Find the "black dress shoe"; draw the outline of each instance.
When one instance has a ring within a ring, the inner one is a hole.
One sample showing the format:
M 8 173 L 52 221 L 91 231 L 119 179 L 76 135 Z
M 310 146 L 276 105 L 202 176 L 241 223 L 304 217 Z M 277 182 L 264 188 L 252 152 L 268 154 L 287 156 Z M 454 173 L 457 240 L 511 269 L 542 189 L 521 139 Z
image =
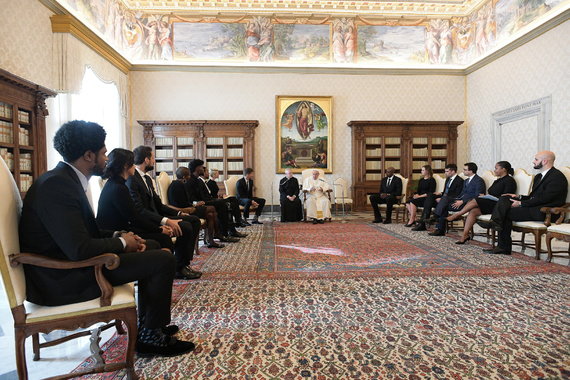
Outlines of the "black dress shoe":
M 245 220 L 241 220 L 239 223 L 240 226 L 243 227 L 251 226 L 251 224 Z
M 320 224 L 324 224 L 325 223 L 324 219 L 319 219 L 318 222 Z
M 186 341 L 178 340 L 174 338 L 171 338 L 169 343 L 165 346 L 161 346 L 139 342 L 137 340 L 136 347 L 136 351 L 138 356 L 142 357 L 161 356 L 168 357 L 181 355 L 193 351 L 195 347 L 194 343 Z
M 375 219 L 371 222 L 374 223 L 382 223 L 383 222 L 382 219 Z
M 176 325 L 169 325 L 164 327 L 163 326 L 162 331 L 163 333 L 168 336 L 172 336 L 179 332 L 179 327 Z
M 445 232 L 444 232 L 440 230 L 435 230 L 435 231 L 428 233 L 428 235 L 433 236 L 445 236 Z
M 213 241 L 207 244 L 208 249 L 209 248 L 224 248 L 225 246 L 225 245 L 217 243 Z
M 195 271 L 187 267 L 184 267 L 176 273 L 175 278 L 178 279 L 184 279 L 188 280 L 197 279 L 201 277 L 202 273 L 198 271 Z
M 417 227 L 412 228 L 412 231 L 425 231 L 427 230 L 425 224 L 423 223 L 419 223 L 415 226 Z
M 387 219 L 382 222 L 384 224 L 391 224 L 392 223 L 391 220 Z
M 263 223 L 256 219 L 255 218 L 252 222 L 252 224 L 261 224 L 259 225 L 263 224 Z
M 454 243 L 458 245 L 462 245 L 464 244 L 468 241 L 471 240 L 471 237 L 469 236 L 463 240 L 459 240 Z
M 498 254 L 511 255 L 511 252 L 497 247 L 492 250 L 485 253 L 492 254 Z
M 496 248 L 486 248 L 482 250 L 484 253 L 490 253 Z
M 417 224 L 415 221 L 414 222 L 407 224 L 404 225 L 404 227 L 411 227 Z
M 235 237 L 230 236 L 228 235 L 229 236 L 224 236 L 219 238 L 220 241 L 223 242 L 232 243 L 239 242 L 239 239 Z
M 238 232 L 239 231 L 234 231 L 230 232 L 230 234 L 231 237 L 239 238 L 243 238 L 247 237 L 247 234 Z

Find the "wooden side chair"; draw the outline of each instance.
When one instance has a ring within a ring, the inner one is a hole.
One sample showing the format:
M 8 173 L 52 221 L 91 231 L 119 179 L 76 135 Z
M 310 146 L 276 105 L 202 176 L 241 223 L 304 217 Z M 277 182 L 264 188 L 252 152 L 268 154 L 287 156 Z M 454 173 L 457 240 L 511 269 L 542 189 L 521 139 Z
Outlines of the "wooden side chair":
M 349 186 L 348 182 L 343 178 L 339 177 L 333 182 L 334 192 L 335 216 L 338 210 L 338 205 L 341 205 L 343 214 L 344 217 L 346 211 L 345 207 L 348 205 L 352 206 L 353 201 L 352 198 L 349 198 Z
M 319 178 L 325 180 L 325 173 L 323 169 L 313 168 L 305 169 L 301 172 L 301 180 L 299 185 L 301 189 L 303 202 L 303 211 L 304 219 L 305 223 L 307 220 L 306 203 L 308 191 L 302 190 L 303 184 L 306 178 L 312 176 L 312 172 L 315 170 L 319 171 Z M 331 199 L 332 188 L 327 191 L 327 195 L 332 207 L 332 197 Z
M 119 255 L 108 253 L 82 261 L 68 261 L 52 259 L 41 255 L 20 252 L 18 230 L 18 225 L 22 204 L 18 189 L 10 172 L 4 161 L 0 157 L 0 193 L 3 197 L 0 205 L 0 271 L 14 321 L 16 361 L 19 380 L 28 379 L 25 351 L 25 338 L 32 336 L 33 342 L 34 360 L 40 360 L 40 348 L 53 346 L 81 336 L 91 335 L 96 347 L 92 347 L 92 356 L 95 363 L 93 367 L 75 373 L 54 377 L 60 379 L 65 379 L 92 373 L 116 371 L 125 368 L 129 379 L 138 379 L 134 369 L 134 353 L 137 334 L 137 316 L 133 285 L 129 284 L 112 287 L 102 274 L 103 265 L 111 271 L 120 265 Z M 22 264 L 58 269 L 69 269 L 93 267 L 102 294 L 100 298 L 89 301 L 67 305 L 50 307 L 37 305 L 25 301 L 26 293 L 25 273 Z M 105 364 L 98 345 L 100 330 L 115 326 L 119 333 L 124 333 L 121 322 L 125 322 L 128 332 L 128 346 L 125 360 L 119 363 Z M 91 326 L 97 323 L 112 321 L 105 326 L 95 329 L 93 333 L 81 332 L 46 343 L 39 344 L 39 333 L 48 333 L 55 330 L 74 330 Z
M 235 175 L 231 176 L 227 179 L 223 181 L 226 192 L 224 198 L 232 197 L 236 197 L 237 195 L 237 181 L 242 177 L 240 176 Z M 258 208 L 252 204 L 250 207 L 250 212 L 254 211 Z M 240 205 L 240 209 L 243 213 L 244 207 L 244 206 Z

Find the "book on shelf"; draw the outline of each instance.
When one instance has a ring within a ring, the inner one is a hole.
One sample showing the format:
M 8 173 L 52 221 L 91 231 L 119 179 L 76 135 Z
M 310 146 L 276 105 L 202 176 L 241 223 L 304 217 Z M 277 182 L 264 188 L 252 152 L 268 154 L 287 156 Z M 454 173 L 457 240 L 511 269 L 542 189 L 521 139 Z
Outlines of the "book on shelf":
M 209 157 L 223 157 L 224 155 L 224 149 L 218 148 L 207 148 L 206 156 Z
M 243 171 L 244 167 L 243 162 L 239 161 L 231 161 L 227 163 L 228 172 L 229 171 Z
M 12 144 L 13 142 L 13 127 L 12 123 L 4 121 L 0 121 L 0 143 L 7 143 Z
M 0 102 L 0 117 L 12 119 L 12 106 L 6 103 L 2 102 Z
M 177 162 L 177 166 L 180 167 L 188 167 L 190 163 L 190 161 L 184 161 L 178 160 Z
M 412 140 L 412 144 L 420 145 L 427 144 L 428 144 L 428 138 L 426 137 L 414 137 Z
M 398 148 L 388 148 L 386 149 L 385 150 L 385 155 L 388 156 L 400 156 L 400 149 Z
M 155 142 L 155 146 L 172 146 L 173 144 L 173 138 L 171 137 L 156 137 Z
M 243 149 L 241 148 L 229 148 L 231 149 L 227 149 L 227 156 L 232 157 L 242 157 L 243 155 Z
M 367 173 L 366 176 L 366 180 L 374 181 L 379 180 L 383 179 L 382 178 L 381 174 L 377 173 Z
M 177 145 L 193 145 L 194 143 L 194 138 L 192 137 L 177 137 Z
M 366 161 L 366 163 L 365 168 L 368 170 L 380 170 L 381 168 L 381 161 Z
M 412 151 L 413 156 L 418 156 L 427 157 L 428 155 L 428 148 L 413 148 Z
M 447 149 L 432 149 L 432 156 L 439 157 L 447 156 Z
M 156 165 L 156 171 L 157 173 L 162 171 L 173 172 L 174 170 L 174 166 L 173 162 L 157 162 Z
M 401 139 L 398 137 L 386 137 L 385 140 L 385 144 L 389 144 L 393 145 L 395 144 L 399 144 L 401 143 Z
M 382 156 L 382 152 L 381 148 L 377 148 L 373 149 L 366 149 L 366 156 L 369 157 L 380 157 Z
M 9 170 L 13 171 L 14 169 L 14 157 L 12 152 L 5 148 L 0 148 L 0 157 L 5 161 L 7 166 L 8 166 Z
M 433 137 L 432 140 L 432 144 L 446 144 L 448 143 L 448 139 L 445 137 Z
M 28 129 L 20 127 L 18 127 L 19 129 L 19 145 L 30 145 L 29 142 L 30 141 L 29 134 L 30 131 Z
M 368 137 L 365 139 L 365 143 L 368 144 L 374 145 L 378 145 L 382 143 L 382 138 L 380 137 Z
M 32 169 L 32 154 L 30 153 L 20 153 L 20 170 L 25 171 L 31 171 Z
M 223 162 L 221 161 L 207 161 L 205 164 L 205 165 L 209 170 L 216 169 L 219 171 L 223 171 Z
M 178 149 L 177 152 L 178 157 L 186 157 L 190 158 L 193 157 L 193 149 L 191 148 L 185 148 L 183 149 Z
M 27 192 L 31 186 L 33 181 L 33 177 L 31 175 L 25 174 L 20 174 L 20 191 L 23 192 Z
M 22 123 L 29 124 L 30 122 L 29 112 L 21 110 L 18 110 L 18 119 L 20 123 Z
M 243 137 L 229 137 L 228 140 L 228 145 L 243 145 Z
M 432 160 L 431 163 L 432 169 L 437 169 L 435 170 L 444 169 L 446 165 L 446 161 L 442 160 Z
M 156 158 L 172 158 L 173 156 L 173 149 L 156 149 L 155 154 Z
M 224 138 L 222 137 L 208 137 L 206 140 L 206 144 L 211 145 L 223 145 L 224 142 Z

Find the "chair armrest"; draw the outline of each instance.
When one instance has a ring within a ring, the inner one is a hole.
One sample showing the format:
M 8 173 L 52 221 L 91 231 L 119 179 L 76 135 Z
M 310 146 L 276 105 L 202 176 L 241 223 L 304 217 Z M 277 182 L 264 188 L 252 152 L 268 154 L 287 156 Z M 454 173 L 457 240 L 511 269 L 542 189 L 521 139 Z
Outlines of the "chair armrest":
M 110 270 L 116 269 L 120 263 L 120 259 L 118 255 L 111 253 L 106 253 L 81 261 L 69 261 L 50 258 L 42 255 L 27 253 L 21 253 L 17 254 L 11 254 L 9 257 L 11 267 L 15 267 L 20 264 L 27 264 L 45 268 L 58 269 L 73 269 L 90 267 L 94 267 L 96 280 L 101 290 L 100 307 L 110 306 L 114 290 L 112 286 L 103 275 L 102 270 L 103 266 Z
M 551 225 L 551 221 L 552 215 L 560 215 L 556 221 L 555 224 L 559 225 L 560 224 L 564 221 L 566 214 L 570 212 L 570 205 L 566 204 L 565 206 L 561 207 L 543 207 L 539 210 L 547 215 L 544 222 L 546 226 L 550 226 Z

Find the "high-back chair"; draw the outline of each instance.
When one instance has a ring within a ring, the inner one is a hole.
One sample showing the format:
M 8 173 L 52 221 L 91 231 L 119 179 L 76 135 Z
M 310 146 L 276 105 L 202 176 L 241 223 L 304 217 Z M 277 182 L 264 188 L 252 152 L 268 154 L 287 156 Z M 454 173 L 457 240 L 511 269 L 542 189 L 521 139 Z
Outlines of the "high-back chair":
M 98 341 L 98 335 L 102 329 L 115 326 L 120 333 L 124 333 L 121 320 L 127 325 L 129 339 L 125 362 L 105 364 L 97 347 L 92 356 L 96 365 L 89 369 L 60 377 L 67 378 L 93 373 L 113 371 L 126 368 L 129 379 L 137 378 L 134 369 L 134 352 L 137 333 L 137 317 L 133 287 L 130 283 L 113 288 L 103 275 L 103 266 L 110 270 L 117 268 L 120 263 L 119 255 L 107 253 L 82 261 L 68 261 L 52 259 L 42 255 L 26 253 L 20 253 L 18 227 L 22 204 L 19 193 L 13 178 L 3 159 L 0 157 L 0 193 L 3 197 L 0 206 L 0 271 L 14 321 L 16 361 L 18 376 L 20 380 L 28 378 L 25 351 L 25 340 L 29 335 L 33 337 L 34 360 L 40 360 L 40 347 L 56 345 L 81 336 L 92 335 L 94 341 Z M 71 269 L 93 267 L 103 296 L 94 300 L 67 305 L 50 307 L 33 304 L 26 301 L 26 286 L 25 273 L 22 264 L 58 269 Z M 100 322 L 107 322 L 113 320 L 117 321 L 95 330 L 93 334 L 89 332 L 81 332 L 46 343 L 39 344 L 39 333 L 48 333 L 54 330 L 75 330 L 81 327 L 85 328 Z
M 486 186 L 487 191 L 489 189 L 497 178 L 492 171 L 486 170 L 481 176 L 481 177 L 484 181 Z
M 305 180 L 305 179 L 311 176 L 313 171 L 316 170 L 319 172 L 319 178 L 326 181 L 325 177 L 325 173 L 323 169 L 313 168 L 305 169 L 301 172 L 301 178 L 300 185 L 301 189 Z M 303 207 L 304 217 L 304 221 L 307 221 L 306 203 L 308 191 L 302 190 Z M 333 190 L 331 185 L 327 194 L 332 206 L 332 201 L 331 194 Z
M 550 262 L 553 257 L 557 257 L 566 258 L 570 257 L 570 191 L 567 192 L 566 203 L 563 207 L 551 209 L 552 208 L 544 208 L 540 211 L 547 213 L 546 223 L 548 226 L 546 236 L 546 241 L 548 256 L 547 262 Z M 551 241 L 555 238 L 569 243 L 568 251 L 553 251 Z M 560 169 L 566 177 L 569 184 L 570 184 L 570 167 L 563 167 Z M 551 218 L 555 213 L 558 217 L 554 224 L 551 224 Z M 559 253 L 564 253 L 564 255 L 560 255 Z
M 163 171 L 156 178 L 157 187 L 157 191 L 160 197 L 163 204 L 168 205 L 169 205 L 168 194 L 168 189 L 172 181 L 172 179 L 167 173 Z
M 236 175 L 232 175 L 234 176 L 231 176 L 227 179 L 223 181 L 224 183 L 225 188 L 226 192 L 225 198 L 234 196 L 233 197 L 237 196 L 237 182 L 241 177 Z M 257 207 L 251 204 L 250 211 L 254 211 Z M 242 211 L 244 210 L 244 206 L 240 205 L 240 210 Z
M 445 188 L 445 180 L 446 180 L 445 176 L 442 176 L 438 174 L 434 174 L 433 177 L 436 181 L 436 188 L 435 192 L 438 192 L 443 193 Z
M 517 195 L 527 195 L 531 192 L 533 180 L 534 176 L 526 172 L 524 169 L 519 168 L 515 170 L 513 177 L 517 185 Z
M 352 205 L 353 201 L 349 196 L 349 186 L 348 182 L 343 178 L 339 177 L 333 182 L 334 192 L 335 214 L 337 213 L 337 206 L 340 204 L 342 208 L 343 215 L 345 215 L 345 205 Z

